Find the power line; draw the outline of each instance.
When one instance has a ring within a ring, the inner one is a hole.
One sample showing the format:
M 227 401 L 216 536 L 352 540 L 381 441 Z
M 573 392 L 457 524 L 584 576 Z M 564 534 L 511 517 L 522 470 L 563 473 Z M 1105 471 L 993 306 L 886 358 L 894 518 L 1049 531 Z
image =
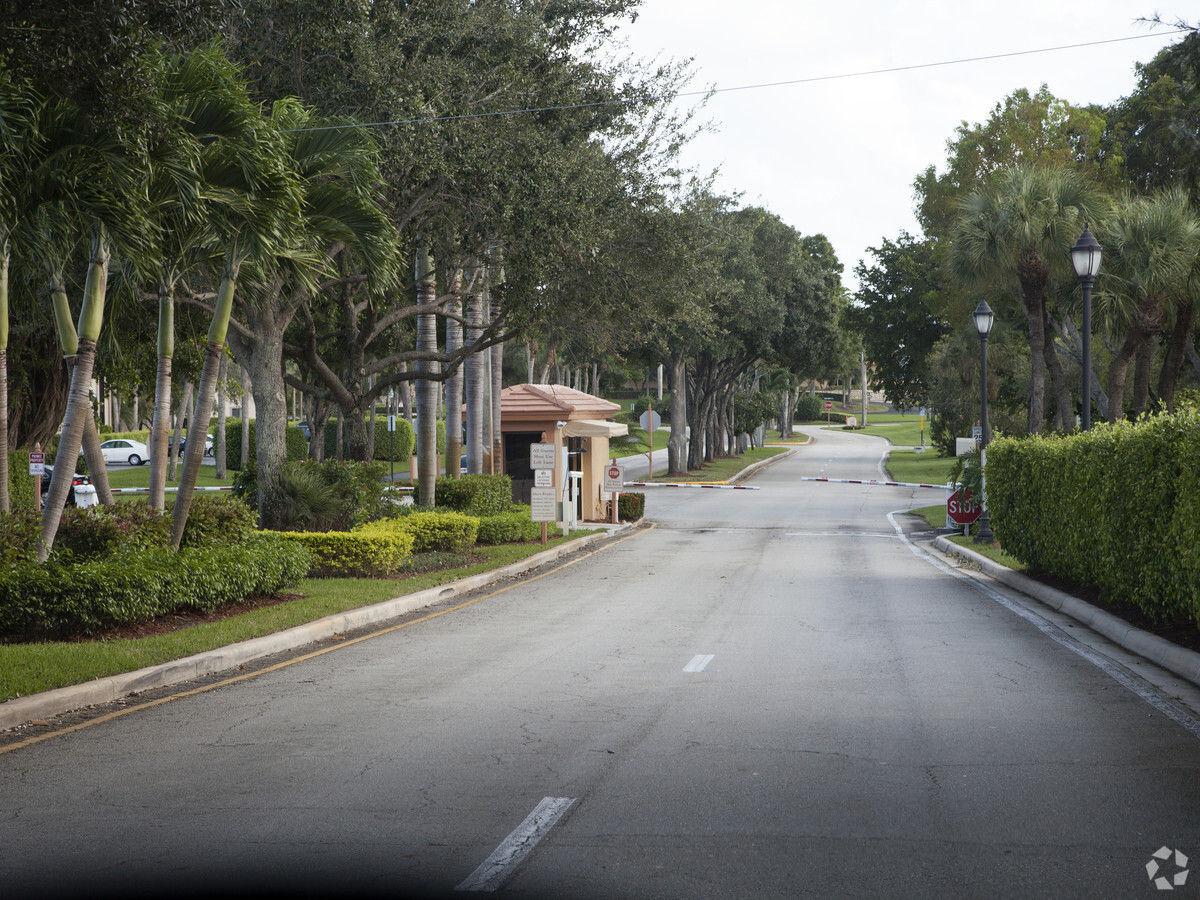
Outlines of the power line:
M 1052 47 L 979 56 L 934 62 L 788 80 L 680 93 L 674 95 L 648 98 L 656 100 L 702 96 L 865 77 L 950 66 L 1105 45 L 1185 33 L 1191 29 L 1179 28 L 1171 31 L 1071 44 Z M 371 128 L 500 117 L 534 113 L 565 111 L 631 104 L 644 98 L 631 99 L 617 99 L 587 103 L 440 116 L 403 119 L 379 122 L 327 126 L 296 130 L 301 131 L 316 131 L 355 127 Z

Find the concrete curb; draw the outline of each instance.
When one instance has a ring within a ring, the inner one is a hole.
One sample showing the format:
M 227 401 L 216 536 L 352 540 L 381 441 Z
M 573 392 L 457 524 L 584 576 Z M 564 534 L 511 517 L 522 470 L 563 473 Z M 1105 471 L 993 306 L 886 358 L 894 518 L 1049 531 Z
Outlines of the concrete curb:
M 758 471 L 771 465 L 777 463 L 794 455 L 798 452 L 799 447 L 795 447 L 783 453 L 754 463 L 732 476 L 727 482 L 729 484 L 736 484 Z
M 945 537 L 937 537 L 932 544 L 935 548 L 948 555 L 960 557 L 978 566 L 982 573 L 1072 618 L 1126 649 L 1200 687 L 1200 654 L 1144 631 L 1119 618 L 1080 599 L 1046 585 L 950 541 Z
M 264 656 L 299 648 L 347 631 L 385 621 L 523 573 L 549 563 L 607 537 L 629 531 L 639 523 L 632 523 L 614 528 L 607 534 L 588 535 L 504 567 L 433 588 L 330 616 L 282 631 L 134 671 L 101 678 L 0 703 L 0 731 L 35 720 L 46 719 L 73 710 L 122 698 L 132 693 L 171 685 L 230 669 Z

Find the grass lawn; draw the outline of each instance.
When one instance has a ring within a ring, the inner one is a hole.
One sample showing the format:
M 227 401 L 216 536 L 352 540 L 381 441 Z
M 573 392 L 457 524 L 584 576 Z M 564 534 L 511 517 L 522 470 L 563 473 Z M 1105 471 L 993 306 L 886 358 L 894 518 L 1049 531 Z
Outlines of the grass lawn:
M 273 633 L 327 616 L 412 593 L 512 563 L 547 549 L 541 543 L 476 547 L 471 554 L 483 557 L 481 561 L 466 562 L 398 579 L 306 579 L 297 587 L 298 598 L 214 621 L 146 637 L 76 641 L 0 644 L 0 701 L 134 670 Z M 547 546 L 552 547 L 589 533 L 580 530 L 567 538 L 552 537 Z
M 150 467 L 148 463 L 143 466 L 110 468 L 107 472 L 111 488 L 149 488 Z M 231 487 L 234 473 L 230 472 L 229 477 L 222 481 L 217 479 L 215 466 L 203 465 L 199 471 L 197 481 L 198 487 Z M 170 489 L 178 486 L 178 482 L 167 481 L 168 493 L 173 493 Z M 176 471 L 177 478 L 182 470 L 182 464 L 178 464 Z M 134 494 L 123 496 L 136 497 L 140 495 Z
M 1001 548 L 975 543 L 973 536 L 965 536 L 960 533 L 947 535 L 950 541 L 985 556 L 995 562 L 1015 571 L 1022 571 L 1027 568 L 1021 561 L 1007 553 Z M 910 510 L 909 514 L 916 515 L 922 518 L 933 528 L 945 527 L 946 520 L 946 504 L 939 504 Z
M 648 442 L 648 432 L 642 429 L 635 424 L 630 424 L 629 429 L 629 436 L 610 440 L 610 456 L 617 458 L 647 453 L 649 449 Z M 669 428 L 661 428 L 655 431 L 654 442 L 654 450 L 656 454 L 661 451 L 665 453 L 670 434 Z
M 697 470 L 690 470 L 686 476 L 676 476 L 656 475 L 653 481 L 666 482 L 725 482 L 748 466 L 765 459 L 787 452 L 788 448 L 779 446 L 755 448 L 735 457 L 719 458 Z
M 848 432 L 854 434 L 867 434 L 884 438 L 894 445 L 903 446 L 919 446 L 921 439 L 919 422 L 913 421 L 893 424 L 871 425 Z M 929 433 L 926 428 L 926 443 L 928 444 Z
M 916 483 L 945 484 L 956 464 L 956 459 L 938 457 L 935 450 L 929 449 L 919 454 L 910 449 L 894 449 L 889 453 L 885 467 L 892 479 L 899 482 Z

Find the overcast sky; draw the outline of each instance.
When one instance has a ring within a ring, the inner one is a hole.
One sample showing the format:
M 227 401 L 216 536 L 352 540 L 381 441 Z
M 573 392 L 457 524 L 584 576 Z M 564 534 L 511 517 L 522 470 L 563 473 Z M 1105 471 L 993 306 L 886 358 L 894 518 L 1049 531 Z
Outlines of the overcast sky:
M 637 22 L 620 29 L 629 48 L 638 58 L 694 59 L 695 87 L 728 89 L 1135 37 L 1127 41 L 945 66 L 719 93 L 709 100 L 703 115 L 714 127 L 685 150 L 684 162 L 705 171 L 720 167 L 719 191 L 741 191 L 743 204 L 763 205 L 804 234 L 825 233 L 845 267 L 843 282 L 854 290 L 853 267 L 884 237 L 895 238 L 902 229 L 919 234 L 913 213 L 912 182 L 929 164 L 945 169 L 946 144 L 959 122 L 982 122 L 997 103 L 1020 87 L 1035 91 L 1044 83 L 1057 96 L 1077 104 L 1108 103 L 1133 91 L 1136 65 L 1182 37 L 1135 21 L 1158 12 L 1166 22 L 1195 13 L 1192 4 L 1171 0 L 1173 7 L 1144 7 L 1128 0 L 849 0 L 644 0 Z

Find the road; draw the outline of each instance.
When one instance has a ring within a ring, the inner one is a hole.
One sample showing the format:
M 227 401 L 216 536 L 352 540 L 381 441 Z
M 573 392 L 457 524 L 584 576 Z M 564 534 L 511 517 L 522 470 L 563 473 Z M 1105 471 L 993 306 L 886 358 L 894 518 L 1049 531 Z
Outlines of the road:
M 1177 702 L 1131 671 L 1137 661 L 1104 659 L 1065 622 L 1030 618 L 1001 590 L 955 573 L 924 553 L 894 512 L 939 501 L 941 494 L 920 489 L 802 482 L 800 477 L 877 478 L 882 440 L 819 430 L 816 442 L 751 479 L 760 491 L 649 489 L 648 516 L 656 524 L 543 577 L 504 586 L 460 608 L 336 650 L 0 755 L 0 882 L 14 896 L 203 894 L 268 888 L 296 895 L 393 896 L 494 891 L 513 897 L 1128 897 L 1160 895 L 1146 869 L 1170 880 L 1200 860 L 1200 725 L 1195 692 L 1180 688 Z

